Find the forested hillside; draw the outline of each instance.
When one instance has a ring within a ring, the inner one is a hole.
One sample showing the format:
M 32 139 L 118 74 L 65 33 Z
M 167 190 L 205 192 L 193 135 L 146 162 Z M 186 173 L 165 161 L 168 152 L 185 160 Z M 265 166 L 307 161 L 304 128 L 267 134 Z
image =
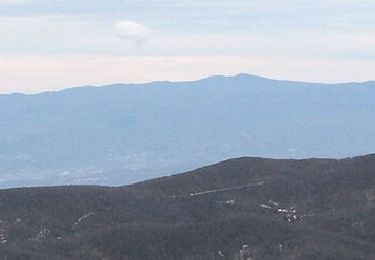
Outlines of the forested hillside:
M 0 190 L 0 259 L 92 259 L 167 260 L 188 259 L 192 260 L 237 259 L 242 248 L 254 259 L 375 259 L 375 155 L 359 157 L 338 160 L 330 159 L 282 160 L 255 158 L 241 158 L 229 160 L 190 172 L 143 182 L 128 186 L 114 188 L 93 186 L 89 187 L 77 186 Z

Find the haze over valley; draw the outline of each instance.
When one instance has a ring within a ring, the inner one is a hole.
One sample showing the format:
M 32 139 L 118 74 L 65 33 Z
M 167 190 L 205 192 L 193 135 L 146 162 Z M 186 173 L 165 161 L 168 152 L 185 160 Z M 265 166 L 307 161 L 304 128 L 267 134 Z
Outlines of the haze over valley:
M 271 158 L 303 158 L 318 157 L 341 158 L 375 152 L 375 135 L 375 82 L 332 84 L 307 83 L 273 80 L 247 74 L 240 74 L 235 76 L 215 76 L 191 82 L 155 82 L 144 84 L 117 84 L 100 87 L 79 87 L 56 92 L 48 92 L 32 95 L 18 94 L 0 95 L 0 188 L 10 187 L 83 184 L 120 186 L 142 180 L 189 170 L 230 158 L 242 156 L 259 156 Z

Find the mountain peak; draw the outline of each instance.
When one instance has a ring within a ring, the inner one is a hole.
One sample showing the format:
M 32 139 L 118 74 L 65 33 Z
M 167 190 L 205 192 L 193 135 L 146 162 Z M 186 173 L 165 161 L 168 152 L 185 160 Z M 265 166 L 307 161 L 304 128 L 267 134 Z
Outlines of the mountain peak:
M 254 74 L 242 73 L 238 73 L 240 74 L 229 75 L 217 74 L 210 76 L 204 79 L 219 79 L 234 78 L 238 79 L 238 78 L 242 79 L 247 78 L 245 79 L 258 78 L 263 78 L 259 76 Z

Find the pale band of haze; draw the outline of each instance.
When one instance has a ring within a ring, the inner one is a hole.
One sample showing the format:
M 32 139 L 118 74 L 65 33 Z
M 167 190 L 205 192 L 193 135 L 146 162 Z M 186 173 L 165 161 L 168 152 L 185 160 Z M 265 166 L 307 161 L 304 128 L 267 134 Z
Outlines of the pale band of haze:
M 153 1 L 149 0 L 141 1 L 84 1 L 8 0 L 0 2 L 0 93 L 24 92 L 32 93 L 83 85 L 101 85 L 122 82 L 143 82 L 163 80 L 177 81 L 192 80 L 215 74 L 235 74 L 244 72 L 272 78 L 303 81 L 324 82 L 366 81 L 375 79 L 375 2 L 367 0 L 325 0 L 309 1 L 305 0 L 273 1 L 269 0 L 207 1 Z

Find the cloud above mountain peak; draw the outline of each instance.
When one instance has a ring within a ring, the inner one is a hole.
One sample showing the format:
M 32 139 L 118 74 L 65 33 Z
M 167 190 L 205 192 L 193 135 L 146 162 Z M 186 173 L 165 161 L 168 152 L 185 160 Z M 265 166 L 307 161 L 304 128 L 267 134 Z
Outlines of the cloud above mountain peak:
M 123 21 L 117 22 L 114 26 L 114 31 L 117 37 L 118 37 L 124 40 L 131 41 L 135 42 L 137 45 L 141 45 L 150 35 L 151 34 L 151 30 L 139 23 L 138 23 L 131 21 L 125 20 Z

